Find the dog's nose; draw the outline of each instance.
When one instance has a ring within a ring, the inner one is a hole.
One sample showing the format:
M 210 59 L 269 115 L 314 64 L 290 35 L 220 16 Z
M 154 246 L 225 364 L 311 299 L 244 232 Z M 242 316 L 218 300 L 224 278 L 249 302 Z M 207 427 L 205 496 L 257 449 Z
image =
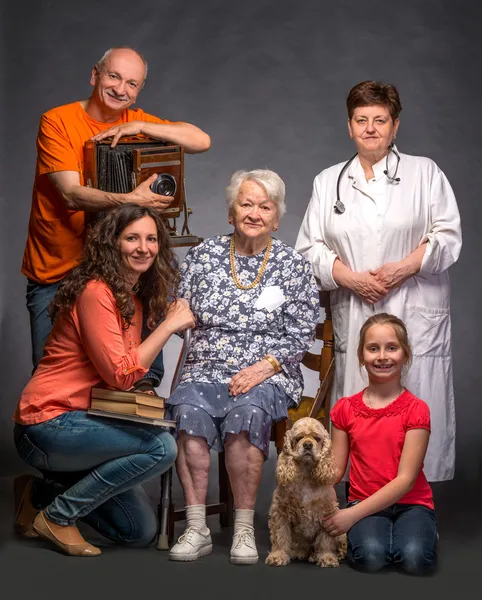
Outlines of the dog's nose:
M 312 442 L 308 441 L 305 441 L 303 444 L 303 448 L 307 450 L 312 449 L 313 445 Z

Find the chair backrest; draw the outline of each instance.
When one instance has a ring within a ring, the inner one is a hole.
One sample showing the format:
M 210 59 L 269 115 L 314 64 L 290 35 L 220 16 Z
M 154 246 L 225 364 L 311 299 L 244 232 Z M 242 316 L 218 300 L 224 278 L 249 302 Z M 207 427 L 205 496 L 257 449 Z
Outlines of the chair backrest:
M 177 386 L 180 380 L 189 348 L 191 342 L 192 332 L 191 328 L 187 328 L 183 333 L 183 344 L 172 380 L 170 392 L 172 393 Z
M 329 292 L 325 292 L 319 291 L 320 305 L 325 311 L 325 316 L 324 321 L 317 324 L 316 331 L 316 339 L 322 341 L 322 346 L 320 354 L 315 354 L 311 352 L 306 353 L 302 362 L 305 367 L 314 371 L 318 372 L 319 376 L 320 385 L 309 414 L 310 417 L 316 418 L 323 405 L 325 408 L 325 421 L 327 421 L 329 403 L 325 401 L 329 399 L 329 394 L 333 380 L 335 364 L 334 351 L 334 336 L 331 313 Z
M 300 418 L 307 416 L 314 418 L 318 418 L 327 429 L 329 424 L 329 402 L 331 386 L 333 380 L 335 364 L 334 355 L 334 337 L 331 316 L 329 292 L 320 292 L 320 305 L 325 311 L 325 319 L 316 326 L 316 339 L 322 342 L 322 347 L 320 353 L 311 352 L 307 352 L 304 357 L 302 362 L 305 367 L 319 374 L 319 387 L 315 397 L 302 396 L 299 406 L 288 409 L 289 419 L 289 424 L 291 424 Z

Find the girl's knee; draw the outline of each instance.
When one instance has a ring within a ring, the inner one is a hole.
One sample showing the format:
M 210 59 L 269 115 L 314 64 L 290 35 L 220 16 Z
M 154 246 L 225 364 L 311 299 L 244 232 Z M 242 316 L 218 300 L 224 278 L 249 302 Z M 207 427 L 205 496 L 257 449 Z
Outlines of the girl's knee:
M 415 575 L 421 575 L 429 573 L 435 569 L 437 560 L 436 550 L 432 548 L 428 548 L 421 543 L 413 541 L 395 553 L 394 562 L 407 573 Z
M 354 567 L 364 571 L 375 572 L 380 570 L 390 563 L 388 549 L 376 539 L 372 538 L 368 538 L 361 544 L 354 546 L 350 545 L 347 556 L 348 563 Z

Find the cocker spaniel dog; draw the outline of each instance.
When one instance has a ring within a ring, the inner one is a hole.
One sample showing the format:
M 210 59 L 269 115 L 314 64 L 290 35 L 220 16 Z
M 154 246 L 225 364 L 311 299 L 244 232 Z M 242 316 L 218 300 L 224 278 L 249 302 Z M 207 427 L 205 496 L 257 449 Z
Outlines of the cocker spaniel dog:
M 347 545 L 346 534 L 332 538 L 323 527 L 322 521 L 338 508 L 337 498 L 333 485 L 336 481 L 336 471 L 329 434 L 320 422 L 312 418 L 302 418 L 295 422 L 292 428 L 285 435 L 283 450 L 279 457 L 276 472 L 278 485 L 274 493 L 269 515 L 269 525 L 272 548 L 266 560 L 267 565 L 278 566 L 287 565 L 291 559 L 307 560 L 321 567 L 337 567 L 346 554 Z

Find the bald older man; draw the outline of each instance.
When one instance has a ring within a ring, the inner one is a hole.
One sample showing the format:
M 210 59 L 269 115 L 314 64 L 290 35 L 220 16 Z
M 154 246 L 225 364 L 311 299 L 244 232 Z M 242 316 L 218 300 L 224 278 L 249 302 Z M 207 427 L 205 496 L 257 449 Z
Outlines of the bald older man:
M 86 224 L 86 212 L 98 212 L 129 202 L 152 207 L 161 210 L 169 205 L 173 198 L 157 195 L 150 190 L 150 185 L 155 179 L 155 175 L 142 183 L 131 192 L 124 194 L 106 192 L 85 186 L 83 146 L 88 139 L 100 140 L 110 136 L 114 146 L 121 136 L 143 134 L 150 137 L 182 145 L 187 153 L 196 153 L 208 150 L 210 146 L 210 137 L 194 125 L 182 122 L 170 122 L 132 108 L 146 80 L 147 63 L 139 53 L 127 46 L 109 49 L 92 70 L 90 82 L 94 89 L 90 98 L 51 109 L 41 117 L 37 141 L 37 161 L 27 241 L 23 258 L 22 272 L 27 278 L 27 305 L 30 315 L 33 363 L 35 369 L 43 354 L 44 345 L 52 326 L 48 313 L 48 307 L 54 296 L 59 283 L 77 264 L 82 255 Z M 163 373 L 162 356 L 149 373 L 148 385 L 158 385 Z

